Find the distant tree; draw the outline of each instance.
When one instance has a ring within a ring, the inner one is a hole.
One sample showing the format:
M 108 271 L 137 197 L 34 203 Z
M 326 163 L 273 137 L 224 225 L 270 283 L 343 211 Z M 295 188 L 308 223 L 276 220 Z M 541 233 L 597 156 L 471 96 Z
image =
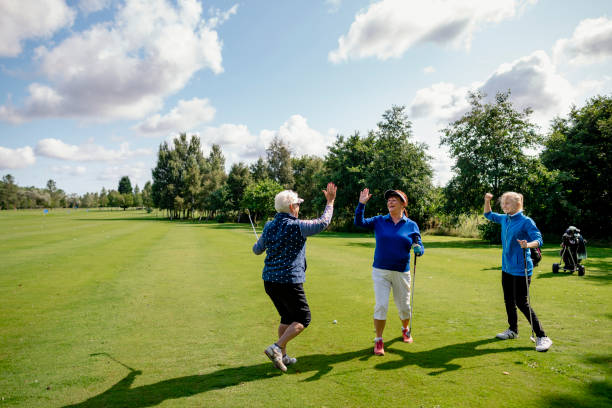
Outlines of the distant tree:
M 377 129 L 371 132 L 374 137 L 373 155 L 372 161 L 368 167 L 366 182 L 373 196 L 368 205 L 376 211 L 381 213 L 388 212 L 384 198 L 384 192 L 388 189 L 398 189 L 405 192 L 409 203 L 407 208 L 409 216 L 419 224 L 423 224 L 431 214 L 427 214 L 427 208 L 431 205 L 433 188 L 432 181 L 433 172 L 429 163 L 430 157 L 427 153 L 427 145 L 413 141 L 412 126 L 405 112 L 405 106 L 394 106 L 383 114 L 383 120 L 377 124 Z
M 102 207 L 107 207 L 108 205 L 108 197 L 106 189 L 103 187 L 100 193 L 99 198 L 99 206 Z
M 15 178 L 10 174 L 8 174 L 3 177 L 2 182 L 0 185 L 0 207 L 4 209 L 16 209 L 18 204 L 18 187 L 15 183 Z
M 286 189 L 292 189 L 294 182 L 291 157 L 291 152 L 289 146 L 278 136 L 276 135 L 266 150 L 267 154 L 267 160 L 269 168 L 269 177 L 279 183 Z
M 152 193 L 152 185 L 150 181 L 147 181 L 143 189 L 142 194 L 143 205 L 148 209 L 152 208 L 154 204 L 153 202 Z
M 335 202 L 334 221 L 351 229 L 353 224 L 353 215 L 359 196 L 359 191 L 368 186 L 367 183 L 369 167 L 374 157 L 375 136 L 371 134 L 363 137 L 356 131 L 354 134 L 348 137 L 338 135 L 335 141 L 329 148 L 325 161 L 325 181 L 332 181 L 337 184 L 338 190 Z
M 54 208 L 58 206 L 59 202 L 60 194 L 58 194 L 58 189 L 55 181 L 51 179 L 49 179 L 46 184 L 46 190 L 48 191 L 50 198 L 48 205 L 50 208 Z M 71 205 L 74 205 L 74 199 L 72 199 L 68 202 L 73 204 Z
M 271 178 L 269 172 L 269 168 L 267 162 L 261 157 L 259 157 L 256 163 L 252 164 L 250 167 L 250 171 L 252 180 L 256 182 Z
M 143 205 L 142 193 L 141 192 L 137 184 L 134 188 L 133 199 L 133 203 L 134 207 L 141 208 Z
M 606 237 L 612 236 L 612 224 L 610 216 L 612 212 L 612 159 L 610 155 L 612 151 L 612 95 L 592 97 L 583 108 L 572 107 L 567 119 L 557 118 L 553 121 L 552 130 L 544 144 L 545 148 L 541 154 L 541 160 L 548 169 L 555 172 L 559 188 L 555 203 L 557 207 L 553 210 L 557 216 L 554 232 L 560 232 L 570 224 L 581 228 L 585 233 L 593 236 Z
M 275 214 L 274 201 L 275 196 L 284 189 L 278 182 L 269 179 L 265 179 L 249 185 L 244 192 L 242 206 L 250 211 L 254 223 L 259 219 L 264 219 Z
M 124 211 L 133 206 L 134 206 L 134 197 L 132 193 L 131 193 L 120 194 L 121 198 L 120 205 L 124 210 Z
M 322 210 L 324 198 L 320 191 L 325 187 L 326 183 L 324 179 L 324 160 L 319 157 L 306 155 L 298 158 L 292 158 L 292 165 L 294 181 L 294 189 L 304 201 L 300 208 L 300 215 L 305 217 L 308 216 L 313 216 Z
M 239 210 L 242 199 L 246 188 L 252 181 L 251 175 L 248 167 L 241 162 L 240 163 L 232 165 L 226 182 L 228 189 L 228 199 L 232 210 Z
M 491 192 L 496 198 L 505 191 L 512 190 L 520 191 L 527 183 L 528 176 L 532 170 L 537 170 L 537 161 L 525 153 L 526 149 L 537 147 L 541 140 L 534 124 L 530 122 L 531 109 L 517 110 L 510 101 L 510 91 L 497 93 L 494 103 L 483 103 L 484 94 L 478 92 L 469 94 L 471 110 L 442 130 L 443 135 L 440 144 L 449 148 L 450 155 L 455 161 L 453 168 L 456 174 L 445 187 L 446 211 L 460 213 L 481 209 L 484 192 Z
M 130 180 L 128 176 L 124 176 L 120 179 L 118 187 L 118 192 L 121 194 L 132 194 L 132 188 Z
M 114 190 L 110 190 L 108 194 L 108 206 L 112 208 L 113 207 L 122 207 L 123 205 L 123 198 L 121 194 L 118 191 Z

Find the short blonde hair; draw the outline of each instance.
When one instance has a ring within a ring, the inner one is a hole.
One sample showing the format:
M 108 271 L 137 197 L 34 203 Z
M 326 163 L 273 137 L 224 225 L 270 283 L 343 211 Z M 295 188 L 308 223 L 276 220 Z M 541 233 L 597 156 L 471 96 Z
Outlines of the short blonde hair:
M 303 199 L 299 198 L 297 193 L 291 190 L 285 190 L 278 193 L 275 197 L 275 208 L 277 212 L 282 213 L 290 213 L 290 205 L 303 202 Z
M 523 210 L 524 201 L 523 197 L 524 196 L 520 193 L 509 191 L 510 192 L 506 192 L 500 197 L 500 202 L 504 200 L 505 199 L 509 200 L 515 203 L 516 208 L 518 211 Z

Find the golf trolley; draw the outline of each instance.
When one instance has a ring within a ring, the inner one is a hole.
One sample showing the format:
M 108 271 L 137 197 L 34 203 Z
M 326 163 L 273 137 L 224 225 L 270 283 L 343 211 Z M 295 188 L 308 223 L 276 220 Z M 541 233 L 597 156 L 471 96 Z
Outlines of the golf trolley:
M 585 267 L 580 263 L 582 260 L 587 258 L 586 247 L 586 242 L 580 234 L 580 230 L 573 226 L 570 226 L 565 232 L 562 237 L 560 256 L 563 263 L 563 271 L 568 271 L 572 273 L 577 270 L 579 276 L 583 276 L 585 273 Z M 553 273 L 559 273 L 561 263 L 554 263 L 552 266 Z

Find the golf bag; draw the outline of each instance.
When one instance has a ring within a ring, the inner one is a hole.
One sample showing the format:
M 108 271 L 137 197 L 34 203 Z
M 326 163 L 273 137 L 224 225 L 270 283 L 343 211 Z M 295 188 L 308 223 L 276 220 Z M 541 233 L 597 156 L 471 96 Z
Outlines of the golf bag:
M 585 267 L 580 263 L 582 260 L 587 258 L 586 245 L 586 241 L 580 233 L 580 230 L 573 226 L 570 226 L 565 232 L 562 237 L 560 256 L 563 263 L 563 270 L 572 273 L 577 270 L 579 276 L 583 276 L 585 273 Z M 552 268 L 554 274 L 559 272 L 561 263 L 555 263 Z

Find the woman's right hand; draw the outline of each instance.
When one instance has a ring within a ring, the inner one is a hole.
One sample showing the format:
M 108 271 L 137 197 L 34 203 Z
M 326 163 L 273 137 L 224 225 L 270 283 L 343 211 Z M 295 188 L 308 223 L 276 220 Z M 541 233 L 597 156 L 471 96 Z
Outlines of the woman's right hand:
M 493 197 L 494 196 L 490 193 L 486 193 L 484 197 L 485 202 L 486 201 L 490 201 Z
M 359 203 L 363 204 L 365 205 L 368 201 L 371 198 L 372 194 L 369 194 L 369 190 L 370 189 L 366 188 L 360 192 Z

